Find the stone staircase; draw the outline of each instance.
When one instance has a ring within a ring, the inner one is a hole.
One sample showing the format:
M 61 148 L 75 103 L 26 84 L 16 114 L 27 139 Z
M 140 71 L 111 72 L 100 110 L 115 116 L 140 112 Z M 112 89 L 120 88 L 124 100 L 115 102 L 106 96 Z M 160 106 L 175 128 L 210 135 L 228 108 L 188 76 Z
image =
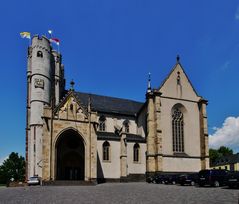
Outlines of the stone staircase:
M 93 181 L 89 181 L 75 180 L 56 180 L 52 181 L 42 181 L 42 185 L 45 186 L 93 186 L 97 184 L 97 183 Z

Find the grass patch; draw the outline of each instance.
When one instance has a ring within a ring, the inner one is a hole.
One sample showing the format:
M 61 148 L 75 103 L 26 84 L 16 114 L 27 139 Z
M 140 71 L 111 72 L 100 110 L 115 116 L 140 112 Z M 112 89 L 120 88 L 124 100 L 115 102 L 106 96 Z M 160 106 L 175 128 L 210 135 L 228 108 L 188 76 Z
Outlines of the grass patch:
M 7 185 L 5 184 L 0 184 L 0 187 L 5 187 Z

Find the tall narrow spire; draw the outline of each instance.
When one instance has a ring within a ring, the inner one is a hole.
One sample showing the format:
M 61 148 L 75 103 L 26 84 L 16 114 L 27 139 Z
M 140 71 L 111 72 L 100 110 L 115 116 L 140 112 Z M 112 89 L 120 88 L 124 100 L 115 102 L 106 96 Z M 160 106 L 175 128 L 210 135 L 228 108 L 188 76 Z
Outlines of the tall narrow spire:
M 74 91 L 74 87 L 75 83 L 73 80 L 73 78 L 70 83 L 71 87 L 70 90 Z
M 180 58 L 179 53 L 176 58 L 177 63 L 181 62 L 180 61 Z
M 149 71 L 148 78 L 148 82 L 147 93 L 151 92 L 151 73 Z

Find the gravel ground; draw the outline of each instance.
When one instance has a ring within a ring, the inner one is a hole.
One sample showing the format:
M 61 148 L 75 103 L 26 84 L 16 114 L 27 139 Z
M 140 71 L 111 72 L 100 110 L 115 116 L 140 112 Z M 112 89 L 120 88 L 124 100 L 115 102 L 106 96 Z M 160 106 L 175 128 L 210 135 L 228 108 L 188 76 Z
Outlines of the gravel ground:
M 108 204 L 127 203 L 165 203 L 169 204 L 205 203 L 205 204 L 212 203 L 218 204 L 225 203 L 238 203 L 239 193 L 238 189 L 217 188 L 205 187 L 180 186 L 174 185 L 153 184 L 143 183 L 107 183 L 94 186 L 34 186 L 28 187 L 8 188 L 0 187 L 0 203 L 48 203 L 100 203 Z

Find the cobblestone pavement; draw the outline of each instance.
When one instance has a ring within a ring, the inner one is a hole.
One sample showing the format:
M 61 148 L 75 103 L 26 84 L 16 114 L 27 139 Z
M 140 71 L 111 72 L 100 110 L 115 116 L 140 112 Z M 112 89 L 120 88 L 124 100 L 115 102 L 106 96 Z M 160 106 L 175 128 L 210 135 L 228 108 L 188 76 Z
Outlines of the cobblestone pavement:
M 218 204 L 225 203 L 238 203 L 239 193 L 238 189 L 217 188 L 205 187 L 180 186 L 174 185 L 153 184 L 141 183 L 107 183 L 94 186 L 35 186 L 29 187 L 7 188 L 0 188 L 0 203 L 42 203 L 46 204 L 51 203 L 95 203 L 111 204 L 124 203 L 165 203 L 169 204 L 205 203 L 205 204 L 214 203 Z

